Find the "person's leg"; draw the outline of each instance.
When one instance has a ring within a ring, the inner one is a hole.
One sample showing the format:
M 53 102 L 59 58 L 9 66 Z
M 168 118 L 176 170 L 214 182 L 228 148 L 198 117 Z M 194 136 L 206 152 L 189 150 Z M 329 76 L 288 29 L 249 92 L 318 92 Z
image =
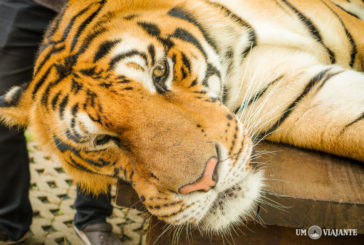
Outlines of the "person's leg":
M 102 194 L 97 196 L 83 192 L 80 188 L 77 188 L 77 197 L 75 203 L 76 214 L 74 220 L 74 227 L 76 232 L 85 244 L 90 244 L 121 245 L 121 241 L 116 235 L 112 234 L 112 226 L 106 222 L 106 218 L 112 214 L 113 207 L 112 207 L 110 198 L 110 194 Z
M 80 188 L 77 188 L 77 197 L 74 206 L 77 212 L 76 212 L 74 220 L 74 225 L 79 229 L 84 229 L 88 225 L 102 223 L 106 223 L 106 217 L 111 216 L 113 208 L 111 204 L 110 195 L 100 194 L 102 195 L 95 196 L 91 194 L 84 193 Z
M 33 65 L 36 53 L 43 34 L 44 30 L 55 13 L 36 4 L 29 0 L 4 0 L 0 2 L 0 94 L 3 94 L 13 86 L 29 82 L 32 78 Z M 10 240 L 15 241 L 21 239 L 29 229 L 32 218 L 32 211 L 28 195 L 30 182 L 29 165 L 29 161 L 23 131 L 15 130 L 10 130 L 4 126 L 0 126 L 0 232 L 1 240 Z
M 24 136 L 22 131 L 18 132 L 1 126 L 0 129 L 0 208 L 0 232 L 4 232 L 9 238 L 3 240 L 11 240 L 15 241 L 21 239 L 29 229 L 32 218 L 32 211 L 28 195 L 29 185 L 30 179 L 28 157 Z M 0 73 L 0 80 L 1 78 L 1 71 Z

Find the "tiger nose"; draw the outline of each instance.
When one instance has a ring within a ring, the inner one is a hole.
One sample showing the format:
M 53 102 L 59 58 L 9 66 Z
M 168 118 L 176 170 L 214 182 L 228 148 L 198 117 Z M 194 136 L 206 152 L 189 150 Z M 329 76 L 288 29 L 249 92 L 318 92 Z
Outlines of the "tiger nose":
M 193 183 L 182 186 L 184 187 L 179 188 L 179 192 L 182 194 L 186 194 L 191 193 L 197 191 L 206 191 L 206 192 L 216 185 L 217 179 L 217 175 L 215 171 L 218 163 L 218 159 L 215 157 L 211 157 L 207 162 L 202 176 Z

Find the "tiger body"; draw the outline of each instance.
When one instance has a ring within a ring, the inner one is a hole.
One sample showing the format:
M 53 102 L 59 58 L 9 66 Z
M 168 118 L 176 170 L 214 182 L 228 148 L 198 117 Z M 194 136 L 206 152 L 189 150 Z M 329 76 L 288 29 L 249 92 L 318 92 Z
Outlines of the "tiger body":
M 35 65 L 33 81 L 27 87 L 15 87 L 0 99 L 0 114 L 7 124 L 28 126 L 46 148 L 58 156 L 68 172 L 85 188 L 96 193 L 104 191 L 117 179 L 123 179 L 132 185 L 149 211 L 166 222 L 177 225 L 186 224 L 200 225 L 205 230 L 222 231 L 250 215 L 263 187 L 263 172 L 255 167 L 253 149 L 255 144 L 263 138 L 364 161 L 364 22 L 360 19 L 364 10 L 362 1 L 294 0 L 288 0 L 152 1 L 70 0 L 67 6 L 51 24 L 45 36 Z

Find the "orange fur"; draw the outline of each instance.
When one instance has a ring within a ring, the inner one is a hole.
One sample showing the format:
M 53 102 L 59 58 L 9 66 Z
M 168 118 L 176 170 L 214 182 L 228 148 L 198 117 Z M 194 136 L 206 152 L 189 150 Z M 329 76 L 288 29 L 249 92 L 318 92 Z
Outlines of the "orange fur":
M 336 92 L 324 84 L 324 80 L 337 79 L 343 74 L 342 80 L 364 80 L 360 72 L 364 70 L 364 23 L 327 0 L 292 1 L 181 1 L 133 1 L 73 0 L 51 24 L 44 38 L 34 69 L 34 79 L 24 91 L 18 103 L 6 102 L 0 108 L 0 114 L 7 124 L 27 125 L 42 144 L 62 161 L 66 169 L 83 188 L 95 193 L 105 192 L 118 178 L 131 183 L 151 213 L 172 224 L 201 224 L 214 214 L 219 198 L 227 198 L 224 192 L 237 185 L 247 193 L 239 194 L 250 206 L 241 212 L 245 215 L 259 194 L 261 179 L 259 171 L 250 164 L 253 146 L 252 137 L 266 133 L 271 141 L 288 143 L 302 147 L 320 150 L 364 161 L 363 122 L 360 118 L 363 102 L 355 91 L 362 91 L 362 85 L 354 84 L 353 90 L 357 99 L 351 102 L 355 110 L 348 112 L 344 103 L 333 109 L 336 104 L 324 96 Z M 207 161 L 212 157 L 220 158 L 217 170 L 220 176 L 216 189 L 206 193 L 179 194 L 180 188 L 195 182 L 203 175 Z M 158 64 L 166 67 L 166 77 L 153 77 L 153 70 Z M 252 179 L 256 188 L 253 194 L 241 187 Z M 205 207 L 210 209 L 190 217 L 192 208 Z M 353 44 L 348 33 L 355 42 L 357 52 L 353 55 Z M 336 109 L 339 115 L 330 115 Z M 334 66 L 331 53 L 335 54 Z M 102 144 L 97 144 L 97 139 L 101 139 Z M 308 25 L 310 19 L 315 25 Z

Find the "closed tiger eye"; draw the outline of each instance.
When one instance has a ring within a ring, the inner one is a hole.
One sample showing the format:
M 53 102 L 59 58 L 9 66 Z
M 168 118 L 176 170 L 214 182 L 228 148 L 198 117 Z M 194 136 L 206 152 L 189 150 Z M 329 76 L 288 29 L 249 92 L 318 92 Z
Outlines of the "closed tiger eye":
M 97 136 L 96 136 L 94 140 L 94 144 L 95 146 L 107 144 L 105 143 L 109 142 L 112 138 L 112 137 L 108 135 L 99 135 Z
M 166 68 L 164 64 L 159 64 L 154 68 L 153 73 L 153 75 L 156 77 L 161 77 L 165 75 L 166 73 Z

